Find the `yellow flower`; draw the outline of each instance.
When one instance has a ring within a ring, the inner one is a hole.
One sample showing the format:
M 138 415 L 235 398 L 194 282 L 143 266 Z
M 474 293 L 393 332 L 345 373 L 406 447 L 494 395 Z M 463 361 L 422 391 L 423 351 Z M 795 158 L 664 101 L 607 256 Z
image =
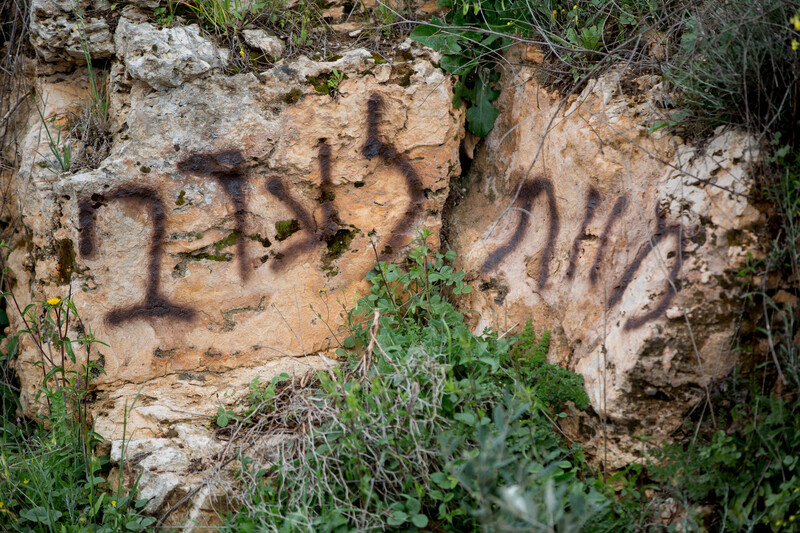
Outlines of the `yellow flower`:
M 789 517 L 789 521 L 792 522 L 796 519 L 795 515 L 793 515 Z
M 553 14 L 554 17 L 557 13 L 557 10 L 553 10 L 552 14 Z
M 112 507 L 116 507 L 116 503 L 118 503 L 114 500 L 112 500 L 111 503 Z
M 4 505 L 3 502 L 0 502 L 0 509 L 2 509 Z
M 794 26 L 795 30 L 800 31 L 800 17 L 796 14 L 789 20 Z
M 797 41 L 799 40 L 793 39 L 791 45 L 792 50 L 797 51 L 799 48 L 800 50 L 800 42 Z
M 23 484 L 27 485 L 29 482 L 29 481 L 26 477 L 23 481 Z
M 239 54 L 244 57 L 245 55 L 245 53 L 243 49 L 240 49 L 240 50 Z
M 49 305 L 54 306 L 55 306 L 61 303 L 62 300 L 61 299 L 57 297 L 53 297 L 53 298 L 48 299 L 46 303 Z
M 573 10 L 577 10 L 578 8 L 577 4 L 576 3 L 573 7 Z

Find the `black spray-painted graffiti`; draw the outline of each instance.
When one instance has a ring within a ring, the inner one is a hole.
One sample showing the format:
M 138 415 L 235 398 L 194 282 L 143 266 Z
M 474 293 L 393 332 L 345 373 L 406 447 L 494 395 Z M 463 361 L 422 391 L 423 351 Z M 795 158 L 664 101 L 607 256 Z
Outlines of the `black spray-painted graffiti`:
M 106 318 L 114 326 L 130 320 L 169 317 L 189 321 L 196 313 L 191 309 L 171 303 L 160 292 L 160 270 L 163 254 L 162 250 L 165 233 L 165 207 L 155 191 L 150 188 L 130 185 L 118 187 L 112 191 L 79 199 L 80 255 L 91 259 L 96 251 L 95 211 L 111 200 L 135 201 L 147 206 L 153 225 L 145 299 L 141 304 L 112 311 Z M 322 222 L 317 224 L 312 213 L 292 195 L 279 177 L 268 178 L 265 189 L 291 211 L 303 231 L 302 239 L 295 238 L 271 263 L 271 270 L 285 269 L 296 257 L 333 238 L 342 226 L 334 204 L 335 197 L 331 177 L 331 146 L 324 137 L 319 142 L 317 155 L 321 177 L 319 202 L 322 210 Z M 233 206 L 240 279 L 245 283 L 251 275 L 245 245 L 247 205 L 246 190 L 249 181 L 244 169 L 244 158 L 239 150 L 228 150 L 215 153 L 195 153 L 181 160 L 176 167 L 184 175 L 218 181 Z M 402 244 L 403 236 L 400 232 L 414 224 L 424 198 L 424 192 L 419 175 L 406 157 L 399 153 L 393 144 L 384 140 L 379 130 L 385 103 L 380 95 L 372 94 L 367 103 L 367 139 L 360 153 L 368 160 L 378 157 L 386 164 L 398 169 L 407 184 L 409 200 L 402 217 L 391 229 L 380 259 L 384 259 Z
M 178 163 L 178 170 L 183 173 L 204 178 L 212 178 L 219 182 L 235 209 L 234 216 L 235 228 L 237 236 L 237 254 L 239 258 L 239 270 L 242 281 L 247 281 L 250 271 L 247 266 L 247 260 L 244 237 L 245 229 L 245 217 L 247 209 L 247 204 L 244 189 L 247 180 L 240 168 L 243 162 L 243 158 L 240 152 L 235 150 L 229 150 L 213 154 L 194 154 Z
M 391 255 L 393 250 L 402 244 L 403 236 L 400 232 L 411 225 L 415 220 L 424 199 L 424 192 L 421 180 L 416 171 L 406 157 L 399 153 L 393 144 L 387 142 L 381 137 L 379 125 L 384 111 L 384 103 L 381 95 L 373 94 L 370 98 L 368 104 L 368 121 L 367 140 L 363 147 L 361 152 L 364 157 L 370 160 L 377 156 L 387 164 L 393 166 L 400 171 L 406 182 L 408 190 L 409 201 L 402 219 L 395 224 L 390 233 L 390 239 L 387 245 L 381 253 L 382 260 Z
M 171 302 L 161 294 L 160 274 L 165 234 L 166 209 L 156 191 L 145 186 L 125 185 L 106 192 L 79 199 L 80 255 L 91 259 L 96 253 L 96 211 L 112 201 L 133 203 L 146 209 L 153 227 L 149 255 L 144 301 L 133 306 L 112 310 L 106 320 L 113 326 L 132 320 L 165 318 L 189 321 L 196 315 L 194 310 Z M 267 177 L 266 190 L 292 212 L 301 231 L 271 263 L 271 270 L 283 270 L 298 256 L 332 239 L 343 229 L 334 202 L 335 198 L 331 176 L 331 147 L 327 139 L 320 138 L 316 154 L 321 176 L 317 201 L 321 208 L 321 222 L 317 222 L 311 211 L 293 196 L 280 177 Z M 180 161 L 176 167 L 183 175 L 216 180 L 232 204 L 240 280 L 247 282 L 250 272 L 245 243 L 248 207 L 246 190 L 249 184 L 243 156 L 237 149 L 214 153 L 195 153 Z M 380 258 L 384 260 L 404 243 L 404 232 L 413 225 L 422 210 L 425 194 L 420 176 L 409 160 L 382 136 L 380 129 L 385 103 L 380 95 L 374 94 L 368 99 L 366 140 L 360 154 L 368 160 L 376 158 L 400 172 L 406 184 L 408 199 L 401 218 L 391 228 Z M 553 182 L 540 176 L 523 183 L 515 206 L 521 213 L 513 234 L 508 241 L 489 256 L 482 269 L 485 274 L 493 270 L 524 240 L 530 226 L 529 215 L 535 203 L 542 197 L 546 202 L 548 224 L 547 239 L 542 252 L 536 281 L 540 289 L 545 287 L 550 277 L 550 267 L 560 229 L 560 220 Z M 609 307 L 617 305 L 646 257 L 664 240 L 674 236 L 677 248 L 669 276 L 674 285 L 668 281 L 664 295 L 652 310 L 626 321 L 625 329 L 635 329 L 664 313 L 680 286 L 677 277 L 680 272 L 684 243 L 683 228 L 678 224 L 669 224 L 656 213 L 657 226 L 650 241 L 643 244 L 614 287 L 608 302 Z M 600 206 L 601 198 L 597 189 L 589 188 L 586 201 L 585 216 L 572 245 L 566 278 L 572 280 L 577 269 L 582 241 L 588 238 L 587 231 Z M 609 237 L 616 223 L 626 211 L 628 200 L 622 196 L 615 201 L 607 218 L 589 274 L 590 284 L 595 285 L 609 245 Z
M 685 251 L 686 241 L 683 228 L 680 224 L 667 225 L 656 208 L 655 216 L 657 221 L 657 227 L 650 242 L 643 243 L 634 259 L 626 269 L 609 299 L 608 306 L 612 307 L 620 302 L 624 292 L 633 280 L 634 276 L 644 260 L 656 247 L 660 242 L 670 237 L 674 237 L 676 245 L 673 264 L 670 270 L 662 299 L 651 311 L 640 316 L 628 319 L 625 325 L 626 330 L 635 329 L 658 317 L 667 310 L 676 293 L 680 288 L 681 284 L 678 278 L 682 265 L 682 258 Z
M 91 198 L 79 200 L 79 216 L 80 232 L 79 249 L 81 256 L 92 258 L 96 250 L 95 211 L 108 202 L 115 200 L 134 203 L 148 209 L 153 227 L 149 257 L 148 274 L 143 302 L 130 307 L 115 309 L 105 317 L 110 325 L 118 325 L 127 321 L 145 318 L 157 318 L 168 317 L 179 320 L 191 320 L 195 314 L 193 310 L 170 302 L 160 293 L 160 268 L 162 260 L 162 248 L 165 232 L 165 207 L 155 191 L 147 187 L 133 186 L 123 186 L 103 194 L 94 194 Z
M 556 241 L 560 228 L 558 211 L 552 183 L 550 180 L 541 177 L 537 177 L 523 184 L 517 199 L 517 206 L 522 212 L 514 233 L 507 243 L 490 255 L 484 264 L 482 269 L 484 273 L 494 270 L 501 261 L 521 243 L 525 236 L 529 225 L 528 216 L 535 201 L 543 192 L 547 198 L 549 213 L 549 228 L 547 242 L 544 249 L 540 266 L 538 280 L 539 288 L 543 288 L 549 278 L 549 267 Z
M 639 316 L 629 318 L 624 325 L 625 330 L 635 329 L 660 316 L 666 311 L 680 286 L 678 277 L 682 264 L 682 257 L 685 250 L 685 236 L 681 224 L 668 225 L 656 209 L 657 228 L 652 234 L 652 239 L 642 245 L 615 285 L 607 304 L 609 309 L 621 302 L 624 293 L 644 260 L 664 240 L 673 236 L 676 241 L 676 251 L 670 253 L 670 257 L 675 256 L 662 298 L 652 310 Z M 482 269 L 484 274 L 494 270 L 523 240 L 530 224 L 529 218 L 533 204 L 543 192 L 547 198 L 547 206 L 549 213 L 549 229 L 546 243 L 542 253 L 537 282 L 540 289 L 544 287 L 549 277 L 549 266 L 553 255 L 555 243 L 560 229 L 558 212 L 552 182 L 542 177 L 538 177 L 523 183 L 515 206 L 521 213 L 514 232 L 507 242 L 492 253 L 485 262 Z M 595 215 L 601 200 L 600 193 L 592 186 L 587 193 L 585 215 L 571 248 L 566 278 L 571 281 L 575 276 L 582 241 L 588 239 L 587 230 Z M 610 235 L 616 222 L 623 216 L 628 204 L 628 198 L 623 196 L 616 200 L 608 216 L 589 275 L 592 286 L 597 284 L 601 267 L 606 254 Z

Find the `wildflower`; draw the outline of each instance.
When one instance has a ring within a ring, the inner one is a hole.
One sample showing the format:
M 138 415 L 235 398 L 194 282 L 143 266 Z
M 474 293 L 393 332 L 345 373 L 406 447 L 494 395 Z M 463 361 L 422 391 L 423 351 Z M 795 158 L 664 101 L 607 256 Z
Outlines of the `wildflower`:
M 797 15 L 799 14 L 795 14 L 789 21 L 794 25 L 795 30 L 800 31 L 800 16 Z
M 552 14 L 554 18 L 557 14 L 557 10 L 553 10 Z
M 0 501 L 0 509 L 3 509 L 4 505 L 2 501 Z
M 62 300 L 61 299 L 57 297 L 53 297 L 53 298 L 48 299 L 46 303 L 51 306 L 55 306 L 61 303 Z
M 320 294 L 326 294 L 327 292 L 328 291 L 324 288 L 320 288 L 319 291 Z
M 23 480 L 23 484 L 27 485 L 29 482 L 30 481 L 26 478 L 24 479 Z
M 243 49 L 240 49 L 239 53 L 243 58 L 245 55 L 245 53 Z
M 578 5 L 576 4 L 573 6 L 573 10 L 577 10 L 578 9 Z
M 799 40 L 793 39 L 791 45 L 792 50 L 797 51 L 799 48 L 800 50 L 800 42 L 797 41 Z
M 114 500 L 112 500 L 111 503 L 112 507 L 116 507 L 116 503 L 118 503 Z

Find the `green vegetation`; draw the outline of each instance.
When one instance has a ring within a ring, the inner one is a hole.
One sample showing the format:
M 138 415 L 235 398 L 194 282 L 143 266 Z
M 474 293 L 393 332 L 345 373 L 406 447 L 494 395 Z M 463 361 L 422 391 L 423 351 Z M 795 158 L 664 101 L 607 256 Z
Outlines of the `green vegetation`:
M 93 66 L 82 8 L 76 3 L 73 9 L 78 20 L 77 28 L 81 36 L 80 43 L 86 65 L 89 85 L 89 99 L 80 116 L 53 116 L 46 118 L 33 90 L 30 94 L 45 131 L 50 152 L 54 159 L 54 163 L 43 162 L 43 165 L 49 165 L 56 173 L 75 172 L 84 168 L 96 169 L 108 153 L 111 143 L 110 125 L 108 111 L 109 104 L 104 75 L 98 74 Z M 77 143 L 80 149 L 73 153 L 73 143 Z M 54 138 L 51 126 L 57 130 Z M 66 132 L 62 139 L 62 131 Z
M 590 476 L 579 446 L 569 444 L 558 432 L 556 422 L 566 401 L 586 405 L 580 378 L 545 362 L 549 334 L 537 341 L 530 325 L 521 336 L 503 339 L 494 331 L 474 336 L 449 300 L 451 296 L 472 291 L 463 281 L 464 274 L 447 265 L 456 255 L 433 252 L 421 236 L 406 265 L 378 264 L 368 276 L 372 289 L 349 314 L 350 332 L 339 352 L 347 360 L 334 370 L 317 372 L 310 387 L 292 392 L 288 375 L 276 377 L 265 389 L 251 384 L 250 403 L 243 415 L 246 424 L 260 421 L 265 432 L 276 426 L 309 428 L 282 446 L 283 461 L 270 471 L 254 469 L 252 458 L 242 461 L 242 511 L 228 518 L 228 531 L 346 531 L 396 528 L 412 531 L 545 531 L 555 526 L 561 531 L 606 531 L 616 528 L 614 517 L 625 510 L 610 497 L 610 490 Z
M 275 238 L 277 241 L 281 241 L 285 240 L 295 233 L 300 230 L 299 222 L 295 219 L 279 221 L 275 222 L 276 234 Z
M 220 407 L 212 420 L 220 430 L 244 424 L 268 433 L 293 435 L 281 448 L 279 464 L 259 470 L 253 458 L 241 457 L 239 511 L 225 518 L 228 531 L 351 531 L 394 529 L 405 531 L 800 531 L 800 354 L 797 319 L 800 270 L 800 155 L 797 108 L 800 97 L 800 10 L 790 0 L 745 1 L 555 0 L 439 0 L 446 13 L 416 27 L 411 37 L 443 53 L 440 66 L 456 76 L 454 106 L 466 105 L 468 128 L 479 138 L 494 127 L 501 69 L 509 66 L 503 54 L 514 43 L 541 43 L 541 82 L 562 90 L 564 102 L 590 78 L 623 61 L 631 72 L 657 75 L 664 84 L 663 119 L 650 124 L 650 134 L 663 128 L 700 140 L 719 125 L 741 125 L 761 138 L 769 159 L 760 169 L 754 199 L 770 206 L 772 236 L 761 254 L 739 273 L 747 290 L 740 348 L 743 363 L 707 404 L 687 417 L 673 444 L 654 449 L 641 462 L 606 478 L 589 467 L 583 450 L 561 431 L 568 412 L 590 408 L 581 377 L 547 362 L 550 332 L 536 333 L 531 322 L 515 337 L 494 330 L 473 334 L 452 299 L 472 289 L 452 266 L 455 254 L 431 251 L 423 234 L 403 265 L 378 264 L 368 275 L 370 291 L 348 315 L 349 331 L 341 340 L 342 365 L 312 374 L 301 386 L 286 373 L 250 386 L 247 405 L 240 412 Z M 103 372 L 90 328 L 83 324 L 70 298 L 55 298 L 20 309 L 12 292 L 3 292 L 7 309 L 24 323 L 7 338 L 0 356 L 0 530 L 62 532 L 141 531 L 156 523 L 139 512 L 147 502 L 136 498 L 136 485 L 127 489 L 110 475 L 110 458 L 100 455 L 88 412 L 93 380 Z M 288 54 L 325 49 L 326 27 L 319 2 L 213 0 L 169 1 L 152 13 L 160 25 L 171 25 L 181 15 L 196 21 L 228 43 L 241 65 L 259 64 L 263 57 L 245 52 L 241 29 L 266 27 L 287 41 Z M 55 173 L 98 165 L 109 145 L 108 97 L 102 73 L 94 69 L 81 11 L 76 10 L 89 79 L 89 102 L 81 117 L 47 117 L 33 96 L 45 132 Z M 38 396 L 43 408 L 39 422 L 22 417 L 12 362 L 23 338 L 38 350 L 44 382 Z M 191 255 L 192 259 L 230 261 L 234 255 L 222 252 L 240 238 L 235 232 Z M 373 15 L 386 33 L 408 14 L 379 3 Z M 312 81 L 317 91 L 337 97 L 344 74 L 336 72 Z M 355 233 L 345 229 L 329 241 L 329 262 L 344 253 Z M 300 230 L 296 219 L 275 223 L 278 242 Z M 75 256 L 71 244 L 60 252 L 67 281 Z M 284 95 L 286 104 L 297 103 L 303 92 L 296 88 Z M 398 69 L 399 83 L 408 84 L 412 71 Z M 257 234 L 247 236 L 269 248 L 270 240 Z M 10 324 L 4 310 L 0 311 L 0 327 Z M 182 190 L 175 205 L 187 202 Z
M 710 530 L 751 531 L 766 527 L 773 531 L 795 532 L 800 531 L 800 423 L 800 402 L 796 396 L 787 399 L 774 394 L 767 395 L 760 391 L 758 384 L 735 383 L 738 391 L 753 390 L 752 396 L 747 402 L 732 408 L 729 432 L 721 429 L 710 434 L 701 441 L 684 446 L 668 446 L 654 454 L 650 474 L 686 508 L 692 530 L 697 531 L 703 526 Z M 699 514 L 701 502 L 711 506 L 713 511 L 702 518 Z M 793 383 L 796 392 L 799 383 Z
M 503 52 L 516 42 L 540 43 L 543 54 L 542 77 L 549 84 L 560 86 L 568 94 L 580 89 L 586 80 L 615 65 L 624 64 L 629 70 L 663 75 L 671 100 L 664 103 L 667 116 L 669 108 L 682 110 L 662 124 L 691 126 L 690 132 L 698 133 L 720 124 L 739 123 L 775 132 L 787 127 L 800 93 L 795 82 L 800 74 L 800 63 L 796 49 L 798 29 L 789 24 L 797 6 L 788 0 L 747 1 L 733 0 L 723 3 L 715 0 L 662 2 L 647 0 L 577 0 L 573 3 L 545 0 L 532 4 L 519 0 L 439 0 L 438 5 L 448 9 L 446 14 L 416 28 L 410 37 L 442 53 L 441 68 L 460 76 L 453 104 L 459 107 L 466 101 L 469 130 L 481 137 L 490 131 L 498 113 L 491 104 L 497 97 L 498 66 L 506 66 Z
M 764 193 L 774 204 L 781 232 L 767 247 L 763 258 L 753 261 L 739 273 L 748 291 L 745 296 L 746 310 L 755 316 L 755 327 L 742 341 L 748 343 L 741 352 L 744 363 L 713 400 L 719 419 L 716 423 L 707 416 L 693 417 L 684 428 L 686 444 L 665 447 L 653 454 L 649 471 L 650 476 L 682 506 L 691 531 L 800 531 L 800 466 L 797 459 L 800 446 L 800 354 L 796 303 L 779 299 L 780 293 L 792 289 L 781 283 L 766 283 L 767 278 L 779 275 L 796 280 L 798 261 L 798 220 L 800 216 L 800 157 L 786 145 L 780 146 L 779 137 L 773 143 L 774 157 L 764 171 L 769 182 Z M 766 353 L 748 354 L 759 341 L 770 347 Z
M 136 487 L 124 488 L 122 481 L 123 463 L 118 480 L 108 479 L 110 468 L 109 459 L 94 452 L 100 438 L 92 430 L 87 408 L 93 380 L 104 370 L 95 363 L 96 344 L 103 344 L 92 336 L 90 327 L 82 321 L 72 300 L 56 297 L 20 308 L 12 292 L 3 292 L 8 308 L 17 314 L 24 328 L 6 340 L 7 349 L 0 356 L 0 373 L 4 378 L 0 386 L 0 527 L 3 531 L 36 532 L 100 532 L 141 531 L 155 522 L 154 518 L 142 516 L 138 510 L 146 504 L 146 500 L 135 500 Z M 42 424 L 15 415 L 21 408 L 13 383 L 10 360 L 15 356 L 21 340 L 32 344 L 41 356 L 35 365 L 40 366 L 44 380 L 36 399 L 43 405 Z M 4 262 L 2 279 L 4 287 L 9 286 Z M 3 326 L 9 323 L 6 313 L 2 313 Z
M 51 117 L 49 120 L 45 119 L 41 108 L 36 100 L 36 96 L 32 95 L 32 99 L 36 108 L 45 131 L 48 141 L 48 147 L 55 160 L 57 166 L 54 166 L 56 172 L 66 172 L 70 170 L 72 157 L 72 148 L 68 140 L 61 140 L 61 126 L 55 126 L 57 131 L 55 140 L 48 125 L 55 125 L 55 117 Z

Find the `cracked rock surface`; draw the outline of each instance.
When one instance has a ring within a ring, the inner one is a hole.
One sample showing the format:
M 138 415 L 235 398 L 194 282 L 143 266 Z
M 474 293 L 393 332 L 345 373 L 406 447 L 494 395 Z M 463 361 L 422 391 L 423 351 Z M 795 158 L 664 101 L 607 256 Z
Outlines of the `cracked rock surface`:
M 143 474 L 139 489 L 151 499 L 147 512 L 161 510 L 187 488 L 186 465 L 219 445 L 202 425 L 222 406 L 229 408 L 242 398 L 255 376 L 265 379 L 284 372 L 297 377 L 321 365 L 343 338 L 345 312 L 367 288 L 364 275 L 374 266 L 373 242 L 385 260 L 397 259 L 422 227 L 438 232 L 451 178 L 460 172 L 458 149 L 463 131 L 462 111 L 452 109 L 452 81 L 421 52 L 403 63 L 377 65 L 368 50 L 352 50 L 335 61 L 283 60 L 270 71 L 227 76 L 223 71 L 227 56 L 193 26 L 161 29 L 123 17 L 116 26 L 108 81 L 113 142 L 107 158 L 96 169 L 57 173 L 38 114 L 33 109 L 20 132 L 20 167 L 15 179 L 13 204 L 21 206 L 22 230 L 9 260 L 22 304 L 70 294 L 83 320 L 106 345 L 95 345 L 90 357 L 104 372 L 96 378 L 95 429 L 118 450 L 124 419 L 136 439 L 127 452 L 144 454 L 130 468 Z M 46 120 L 78 113 L 89 97 L 85 69 L 36 78 Z M 22 383 L 22 401 L 29 416 L 42 408 L 34 399 L 42 379 L 35 347 L 23 340 L 16 367 Z M 344 77 L 329 94 L 315 90 L 335 69 Z M 53 42 L 62 56 L 68 44 Z M 138 397 L 133 410 L 124 411 Z
M 455 245 L 463 267 L 477 289 L 463 308 L 476 310 L 475 329 L 518 330 L 530 318 L 537 330 L 552 330 L 551 360 L 582 374 L 594 410 L 609 419 L 609 468 L 620 468 L 635 460 L 643 445 L 633 436 L 645 435 L 659 442 L 681 425 L 686 414 L 705 400 L 705 388 L 729 374 L 737 360 L 733 344 L 741 302 L 736 273 L 755 247 L 764 220 L 748 199 L 760 153 L 754 139 L 740 131 L 720 130 L 703 146 L 691 145 L 661 130 L 650 133 L 650 126 L 663 119 L 657 104 L 662 90 L 655 76 L 636 77 L 613 70 L 590 83 L 581 95 L 559 108 L 560 96 L 538 85 L 532 69 L 521 68 L 503 82 L 508 88 L 498 102 L 501 113 L 462 186 L 463 199 L 447 219 L 448 237 Z M 574 437 L 588 442 L 589 452 L 603 449 L 599 418 Z

